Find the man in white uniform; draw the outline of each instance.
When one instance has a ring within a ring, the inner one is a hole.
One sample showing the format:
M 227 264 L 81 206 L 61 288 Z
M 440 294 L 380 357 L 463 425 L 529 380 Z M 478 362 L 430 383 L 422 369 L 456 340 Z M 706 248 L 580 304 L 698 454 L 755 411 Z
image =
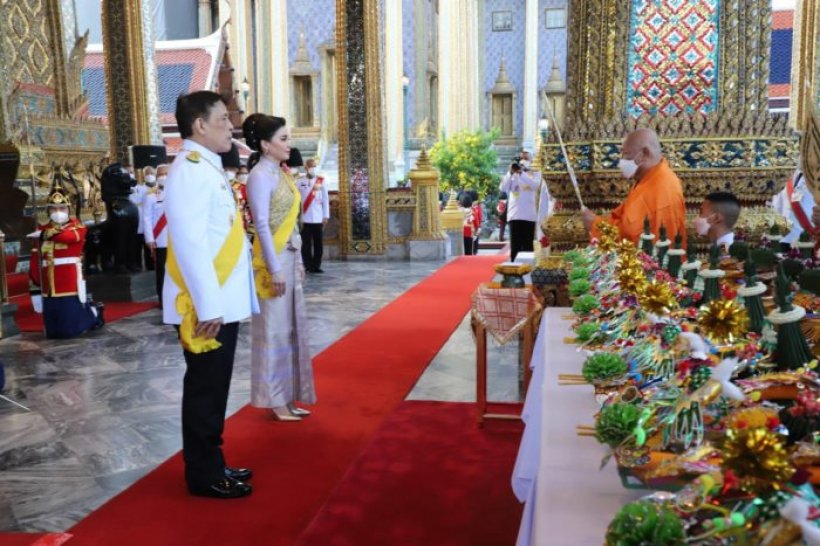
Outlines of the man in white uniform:
M 143 214 L 145 243 L 155 264 L 156 290 L 161 308 L 163 303 L 162 294 L 166 260 L 167 254 L 167 218 L 165 214 L 164 193 L 164 186 L 168 170 L 168 165 L 162 164 L 156 168 L 156 185 L 147 192 L 143 202 Z
M 311 158 L 305 163 L 306 177 L 299 178 L 298 185 L 302 202 L 302 228 L 301 232 L 302 244 L 301 252 L 304 266 L 307 272 L 314 273 L 323 273 L 321 266 L 323 251 L 323 228 L 330 216 L 328 191 L 323 177 L 317 177 L 315 171 L 315 160 Z
M 258 308 L 254 290 L 248 244 L 231 187 L 223 170 L 219 153 L 230 150 L 232 127 L 227 109 L 218 94 L 210 91 L 198 91 L 178 98 L 175 118 L 185 143 L 170 168 L 165 187 L 165 210 L 168 233 L 168 253 L 163 291 L 163 315 L 165 323 L 177 325 L 186 365 L 182 399 L 182 432 L 186 482 L 192 495 L 220 498 L 235 498 L 250 495 L 251 487 L 245 482 L 253 476 L 250 470 L 231 468 L 226 465 L 221 447 L 226 407 L 232 372 L 239 322 L 249 317 L 252 311 Z
M 510 259 L 514 261 L 519 251 L 533 251 L 533 243 L 535 235 L 535 226 L 537 218 L 536 199 L 539 183 L 517 163 L 513 163 L 508 174 L 501 180 L 500 191 L 508 194 L 507 213 L 507 224 L 510 229 L 510 240 L 511 254 Z
M 798 167 L 782 191 L 775 196 L 772 202 L 773 208 L 786 219 L 790 227 L 790 232 L 781 239 L 782 250 L 787 251 L 793 245 L 797 243 L 802 232 L 807 230 L 810 232 L 814 232 L 814 225 L 811 219 L 815 205 L 813 193 L 806 185 L 804 173 Z

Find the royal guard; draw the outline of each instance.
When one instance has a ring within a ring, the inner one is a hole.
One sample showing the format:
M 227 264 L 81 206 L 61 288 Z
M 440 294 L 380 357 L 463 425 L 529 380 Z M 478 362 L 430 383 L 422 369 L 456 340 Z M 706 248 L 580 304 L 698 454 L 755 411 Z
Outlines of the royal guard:
M 47 209 L 50 221 L 29 236 L 34 239 L 31 253 L 30 272 L 32 305 L 35 311 L 43 314 L 46 338 L 71 338 L 103 325 L 102 308 L 94 305 L 87 300 L 82 264 L 82 254 L 86 236 L 86 227 L 76 218 L 70 218 L 69 199 L 58 181 L 49 195 Z
M 161 307 L 163 302 L 162 297 L 166 261 L 167 257 L 167 219 L 165 215 L 164 194 L 164 186 L 169 167 L 165 163 L 156 167 L 157 177 L 157 184 L 146 194 L 143 206 L 143 217 L 145 224 L 144 234 L 145 241 L 155 265 L 155 280 L 157 296 Z
M 321 266 L 323 251 L 323 228 L 328 222 L 330 215 L 328 190 L 322 176 L 316 176 L 316 169 L 315 160 L 311 158 L 305 164 L 306 176 L 299 178 L 297 183 L 302 199 L 302 228 L 301 232 L 302 244 L 301 252 L 304 266 L 307 272 L 314 273 L 323 273 Z

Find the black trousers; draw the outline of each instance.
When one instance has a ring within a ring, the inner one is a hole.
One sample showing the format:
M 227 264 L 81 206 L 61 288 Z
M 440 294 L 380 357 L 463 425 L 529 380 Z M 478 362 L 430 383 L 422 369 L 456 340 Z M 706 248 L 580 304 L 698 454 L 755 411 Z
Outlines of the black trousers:
M 165 272 L 165 267 L 167 256 L 167 248 L 161 248 L 157 247 L 155 250 L 155 270 L 156 288 L 158 299 L 160 304 L 160 308 L 162 308 L 162 296 Z
M 514 261 L 519 251 L 533 251 L 533 244 L 535 233 L 535 221 L 513 220 L 508 222 L 510 233 L 511 261 Z
M 233 367 L 238 331 L 238 322 L 222 325 L 216 339 L 222 344 L 217 350 L 196 354 L 183 350 L 186 366 L 186 371 L 183 384 L 182 414 L 183 455 L 185 463 L 185 476 L 188 487 L 192 489 L 201 489 L 206 488 L 224 478 L 225 459 L 221 448 L 227 402 Z
M 304 223 L 301 230 L 302 246 L 301 250 L 303 265 L 307 271 L 320 269 L 323 253 L 323 223 Z
M 474 239 L 471 237 L 463 236 L 464 246 L 464 255 L 475 255 L 474 248 Z

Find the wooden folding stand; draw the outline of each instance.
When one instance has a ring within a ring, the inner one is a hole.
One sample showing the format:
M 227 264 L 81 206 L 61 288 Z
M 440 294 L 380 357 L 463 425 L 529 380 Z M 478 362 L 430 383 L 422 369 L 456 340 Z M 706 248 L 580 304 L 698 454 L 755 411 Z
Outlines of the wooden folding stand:
M 483 426 L 484 419 L 499 419 L 516 420 L 520 419 L 520 414 L 496 413 L 490 413 L 486 410 L 488 405 L 487 394 L 487 332 L 485 326 L 473 317 L 470 322 L 475 336 L 476 352 L 476 376 L 478 420 L 479 427 Z M 522 330 L 523 336 L 523 351 L 518 365 L 523 366 L 524 388 L 524 398 L 528 389 L 532 373 L 530 366 L 538 325 L 540 321 L 541 312 L 539 309 L 527 322 Z M 493 405 L 505 406 L 518 405 L 518 404 L 499 402 L 492 402 Z

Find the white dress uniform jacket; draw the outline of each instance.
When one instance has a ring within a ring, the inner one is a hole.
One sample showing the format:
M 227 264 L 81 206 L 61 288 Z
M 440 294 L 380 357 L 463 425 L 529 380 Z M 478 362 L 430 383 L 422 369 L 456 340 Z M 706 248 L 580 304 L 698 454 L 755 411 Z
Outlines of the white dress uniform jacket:
M 167 230 L 173 252 L 200 321 L 222 318 L 225 323 L 242 321 L 258 310 L 250 258 L 250 250 L 246 236 L 242 238 L 244 248 L 232 273 L 220 288 L 213 262 L 230 232 L 234 218 L 238 213 L 233 191 L 223 170 L 220 156 L 195 142 L 185 139 L 182 149 L 170 167 L 165 184 L 165 211 L 168 222 Z M 174 302 L 180 290 L 166 271 L 162 299 L 167 302 Z M 162 306 L 164 323 L 180 325 L 181 319 L 174 304 Z M 193 150 L 200 154 L 199 162 L 188 161 L 187 156 Z
M 165 210 L 164 195 L 164 190 L 157 187 L 147 193 L 143 205 L 143 214 L 145 226 L 144 234 L 145 242 L 149 244 L 154 242 L 158 248 L 167 248 L 167 236 L 168 232 L 167 225 L 159 232 L 157 237 L 154 236 L 154 231 Z
M 302 203 L 305 203 L 308 195 L 311 191 L 315 191 L 315 195 L 309 207 L 302 215 L 302 224 L 307 223 L 316 224 L 321 223 L 325 220 L 330 218 L 329 201 L 327 186 L 324 180 L 318 177 L 309 179 L 305 176 L 298 178 L 297 185 L 301 195 Z M 321 186 L 314 186 L 317 180 L 321 180 Z
M 536 193 L 538 190 L 539 182 L 532 177 L 526 171 L 519 174 L 507 174 L 502 180 L 499 190 L 508 194 L 507 215 L 507 223 L 514 220 L 537 221 L 536 198 Z
M 144 234 L 145 230 L 144 208 L 143 206 L 145 197 L 149 188 L 144 184 L 138 184 L 133 187 L 129 196 L 129 200 L 137 206 L 139 217 L 137 232 L 140 235 Z
M 781 242 L 788 244 L 796 243 L 804 230 L 798 219 L 796 217 L 789 198 L 786 187 L 773 198 L 772 204 L 773 208 L 787 220 L 791 229 L 789 233 L 782 238 Z M 799 203 L 807 218 L 811 221 L 813 211 L 815 204 L 813 193 L 806 185 L 804 175 L 798 168 L 794 173 L 792 178 L 794 190 L 792 197 Z

